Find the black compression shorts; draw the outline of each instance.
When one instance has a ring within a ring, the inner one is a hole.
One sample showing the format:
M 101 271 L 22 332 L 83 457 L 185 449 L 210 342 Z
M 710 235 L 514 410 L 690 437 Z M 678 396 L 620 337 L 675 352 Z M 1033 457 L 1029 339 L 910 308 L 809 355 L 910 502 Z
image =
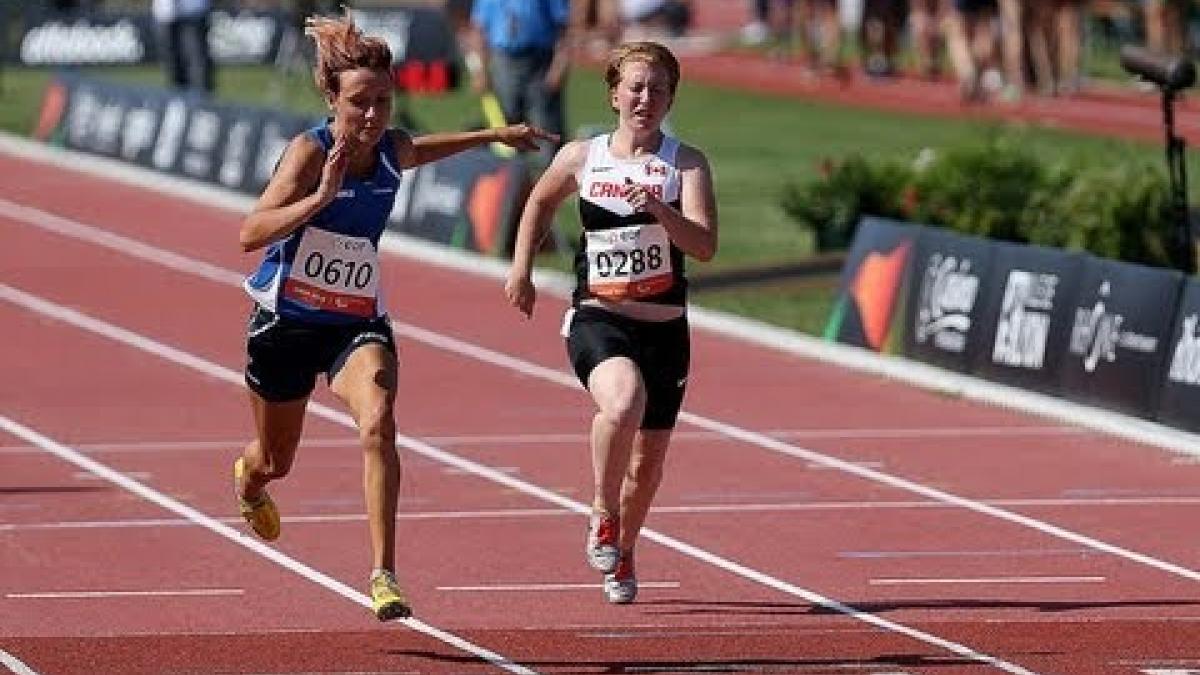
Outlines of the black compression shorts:
M 325 324 L 301 322 L 287 319 L 256 305 L 251 313 L 247 329 L 247 349 L 248 361 L 245 372 L 247 387 L 269 402 L 293 401 L 308 396 L 314 388 L 317 375 L 323 372 L 331 383 L 356 347 L 371 343 L 383 344 L 394 356 L 396 347 L 390 321 L 386 316 L 349 324 Z
M 581 307 L 573 311 L 566 342 L 569 359 L 579 380 L 587 387 L 591 372 L 601 362 L 609 358 L 623 356 L 631 359 L 639 369 L 646 387 L 647 401 L 641 429 L 673 429 L 685 392 L 690 364 L 690 341 L 687 317 L 661 322 L 635 320 L 597 308 Z

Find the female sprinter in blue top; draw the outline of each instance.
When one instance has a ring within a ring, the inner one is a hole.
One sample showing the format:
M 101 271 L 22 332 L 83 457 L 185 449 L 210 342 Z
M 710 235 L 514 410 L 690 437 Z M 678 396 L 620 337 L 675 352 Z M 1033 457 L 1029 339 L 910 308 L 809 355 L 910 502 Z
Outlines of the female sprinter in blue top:
M 240 512 L 259 536 L 270 541 L 280 536 L 280 514 L 264 487 L 289 474 L 300 439 L 305 408 L 318 374 L 325 373 L 332 392 L 346 404 L 358 426 L 365 461 L 364 484 L 372 553 L 370 587 L 374 613 L 381 620 L 410 617 L 411 608 L 395 577 L 395 527 L 400 469 L 395 443 L 394 401 L 397 383 L 397 353 L 391 326 L 381 301 L 378 243 L 396 197 L 401 171 L 483 144 L 497 141 L 522 150 L 535 150 L 537 141 L 557 142 L 557 137 L 526 125 L 472 132 L 435 134 L 414 138 L 402 130 L 388 127 L 393 104 L 392 55 L 383 40 L 364 36 L 348 19 L 310 18 L 306 32 L 316 43 L 315 79 L 333 114 L 329 121 L 293 139 L 253 211 L 243 222 L 239 240 L 245 252 L 267 247 L 260 266 L 244 283 L 255 303 L 248 326 L 246 379 L 257 433 L 234 464 L 235 494 Z
M 567 351 L 574 370 L 598 407 L 590 428 L 594 483 L 593 511 L 585 547 L 589 565 L 605 573 L 604 590 L 609 603 L 630 603 L 637 596 L 633 549 L 661 478 L 664 460 L 688 379 L 690 352 L 686 307 L 685 255 L 707 262 L 717 251 L 717 213 L 709 164 L 702 152 L 662 132 L 661 125 L 673 103 L 680 74 L 678 62 L 668 49 L 653 42 L 633 42 L 618 47 L 609 58 L 605 75 L 610 105 L 618 117 L 614 132 L 564 145 L 532 191 L 521 219 L 512 266 L 504 289 L 510 304 L 530 316 L 537 296 L 530 277 L 534 252 L 561 201 L 577 191 L 583 231 L 575 264 L 577 280 L 572 306 L 564 322 Z

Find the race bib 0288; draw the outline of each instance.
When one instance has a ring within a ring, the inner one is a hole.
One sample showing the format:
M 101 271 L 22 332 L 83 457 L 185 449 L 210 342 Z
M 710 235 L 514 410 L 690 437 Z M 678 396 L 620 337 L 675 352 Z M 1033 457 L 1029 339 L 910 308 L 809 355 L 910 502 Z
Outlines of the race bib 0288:
M 586 252 L 588 263 L 588 290 L 594 296 L 611 300 L 639 299 L 656 295 L 670 289 L 673 283 L 669 238 L 664 227 L 656 223 L 586 232 Z

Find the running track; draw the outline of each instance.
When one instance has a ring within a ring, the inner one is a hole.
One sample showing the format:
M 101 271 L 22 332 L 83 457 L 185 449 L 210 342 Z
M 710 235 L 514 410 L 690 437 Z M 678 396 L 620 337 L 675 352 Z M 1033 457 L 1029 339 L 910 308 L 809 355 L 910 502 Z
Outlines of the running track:
M 285 514 L 283 538 L 273 547 L 247 537 L 230 504 L 229 463 L 251 428 L 239 376 L 247 302 L 236 282 L 255 260 L 235 248 L 239 215 L 211 197 L 189 198 L 112 179 L 119 171 L 72 157 L 52 163 L 17 156 L 0 151 L 0 322 L 3 328 L 0 399 L 0 673 L 648 673 L 703 672 L 836 673 L 1140 673 L 1172 675 L 1200 672 L 1200 472 L 1193 457 L 907 385 L 697 328 L 695 363 L 684 419 L 638 561 L 643 593 L 632 607 L 608 607 L 580 553 L 590 484 L 584 435 L 591 408 L 566 369 L 557 329 L 565 301 L 545 290 L 531 322 L 504 305 L 497 279 L 394 254 L 386 260 L 387 289 L 403 351 L 399 415 L 404 466 L 399 565 L 419 619 L 381 626 L 362 608 L 367 541 L 359 487 L 361 464 L 347 419 L 325 393 L 317 396 L 295 472 L 274 493 Z

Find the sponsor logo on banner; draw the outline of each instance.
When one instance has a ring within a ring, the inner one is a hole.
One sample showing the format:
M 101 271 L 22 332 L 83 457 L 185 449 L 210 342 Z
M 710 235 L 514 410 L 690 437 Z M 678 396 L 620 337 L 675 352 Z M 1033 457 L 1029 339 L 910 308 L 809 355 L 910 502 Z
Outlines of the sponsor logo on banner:
M 452 216 L 461 213 L 465 196 L 465 186 L 458 182 L 439 181 L 436 169 L 433 164 L 417 172 L 415 189 L 409 195 L 411 199 L 407 213 L 409 218 L 421 220 L 431 213 L 447 216 Z
M 272 51 L 277 37 L 282 30 L 280 18 L 276 15 L 246 13 L 233 15 L 215 10 L 211 15 L 211 25 L 208 40 L 213 60 L 224 63 L 266 63 L 272 58 Z
M 226 135 L 225 147 L 216 178 L 223 185 L 234 188 L 240 188 L 245 179 L 250 161 L 250 141 L 254 131 L 253 124 L 243 119 L 233 121 Z
M 1028 369 L 1040 369 L 1044 366 L 1055 294 L 1060 283 L 1060 276 L 1049 273 L 1036 273 L 1018 269 L 1010 270 L 1006 281 L 992 354 L 992 361 L 997 364 Z
M 173 169 L 183 140 L 188 113 L 188 104 L 184 101 L 175 97 L 166 106 L 152 158 L 153 165 L 158 169 L 169 171 Z
M 1151 354 L 1157 349 L 1158 341 L 1156 337 L 1137 333 L 1123 328 L 1126 319 L 1124 315 L 1109 311 L 1104 301 L 1112 295 L 1111 282 L 1105 280 L 1100 286 L 1097 300 L 1093 306 L 1077 308 L 1068 351 L 1073 355 L 1082 357 L 1084 370 L 1090 373 L 1095 371 L 1101 361 L 1111 363 L 1117 361 L 1119 349 Z
M 354 22 L 365 34 L 381 38 L 386 42 L 392 54 L 394 62 L 402 62 L 407 59 L 409 39 L 414 18 L 412 14 L 404 11 L 372 11 L 352 10 L 350 14 Z
M 110 25 L 93 23 L 86 18 L 78 18 L 69 24 L 61 21 L 52 21 L 32 28 L 23 36 L 20 46 L 20 60 L 27 65 L 92 64 L 129 64 L 142 62 L 146 56 L 147 50 L 142 33 L 136 24 L 125 18 Z
M 128 161 L 136 161 L 142 153 L 153 147 L 158 122 L 159 114 L 156 109 L 146 106 L 137 106 L 129 109 L 125 115 L 121 137 L 120 157 Z
M 196 108 L 192 112 L 185 137 L 181 167 L 183 173 L 190 176 L 203 178 L 209 176 L 212 170 L 215 152 L 220 136 L 221 119 L 218 113 L 212 110 Z
M 280 159 L 290 139 L 286 136 L 279 123 L 272 121 L 267 121 L 263 126 L 256 159 L 254 175 L 257 182 L 262 185 L 266 185 L 273 174 L 276 165 Z
M 1200 329 L 1200 315 L 1193 313 L 1183 318 L 1181 334 L 1175 347 L 1167 378 L 1172 382 L 1191 386 L 1200 385 Z
M 935 347 L 948 352 L 961 353 L 965 350 L 967 334 L 971 326 L 970 316 L 979 293 L 980 279 L 973 273 L 971 260 L 935 252 L 930 257 L 921 282 L 914 333 L 914 339 L 919 345 L 931 340 Z

